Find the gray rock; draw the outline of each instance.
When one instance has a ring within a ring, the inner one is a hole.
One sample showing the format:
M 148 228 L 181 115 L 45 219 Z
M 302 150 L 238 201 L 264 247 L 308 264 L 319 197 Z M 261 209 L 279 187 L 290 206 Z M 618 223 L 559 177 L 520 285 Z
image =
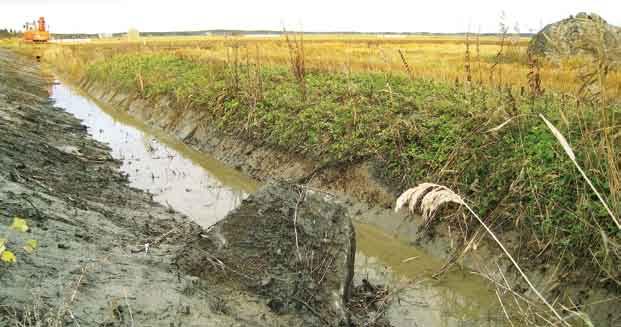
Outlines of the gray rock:
M 554 59 L 566 56 L 580 54 L 591 54 L 589 48 L 596 44 L 602 45 L 611 50 L 618 49 L 621 44 L 621 28 L 609 24 L 603 18 L 596 14 L 579 13 L 574 18 L 573 16 L 555 23 L 547 25 L 538 33 L 534 36 L 529 45 L 529 52 L 535 55 L 543 56 Z M 603 45 L 600 40 L 604 40 Z

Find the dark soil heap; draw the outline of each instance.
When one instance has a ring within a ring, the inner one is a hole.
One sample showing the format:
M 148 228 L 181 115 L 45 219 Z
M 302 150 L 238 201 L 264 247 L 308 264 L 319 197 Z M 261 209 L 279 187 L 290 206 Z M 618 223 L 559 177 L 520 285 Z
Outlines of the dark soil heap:
M 589 48 L 592 48 L 594 44 L 601 44 L 600 40 L 604 40 L 603 45 L 608 49 L 614 49 L 621 46 L 621 28 L 609 24 L 603 18 L 596 14 L 579 13 L 574 18 L 573 16 L 555 23 L 548 25 L 535 35 L 531 41 L 529 47 L 529 52 L 535 55 L 546 56 L 552 58 L 557 58 L 563 56 L 582 54 L 589 54 Z
M 203 277 L 215 283 L 226 283 L 234 279 L 245 288 L 265 298 L 273 312 L 282 313 L 297 312 L 304 316 L 307 324 L 315 326 L 332 326 L 347 325 L 349 318 L 345 306 L 351 294 L 355 248 L 355 236 L 353 226 L 345 208 L 329 199 L 329 195 L 294 185 L 271 183 L 244 201 L 242 205 L 220 222 L 207 234 L 195 235 L 195 241 L 189 244 L 184 253 L 179 259 L 179 264 L 195 275 Z

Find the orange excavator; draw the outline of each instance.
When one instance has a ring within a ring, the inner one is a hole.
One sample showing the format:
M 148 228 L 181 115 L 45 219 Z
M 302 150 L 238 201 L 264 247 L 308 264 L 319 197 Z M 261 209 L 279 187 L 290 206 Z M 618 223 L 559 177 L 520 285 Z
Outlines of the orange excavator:
M 25 42 L 42 43 L 48 43 L 50 36 L 50 34 L 46 25 L 45 18 L 41 16 L 37 22 L 27 23 L 24 25 L 24 29 L 23 38 Z

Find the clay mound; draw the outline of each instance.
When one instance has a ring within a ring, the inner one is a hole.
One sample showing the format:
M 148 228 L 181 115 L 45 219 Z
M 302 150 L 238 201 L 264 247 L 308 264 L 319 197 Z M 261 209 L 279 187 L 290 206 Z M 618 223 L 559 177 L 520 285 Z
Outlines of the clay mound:
M 355 237 L 353 225 L 344 207 L 332 201 L 327 194 L 312 191 L 293 184 L 270 183 L 243 202 L 241 206 L 207 232 L 194 235 L 194 241 L 190 241 L 178 259 L 179 266 L 195 276 L 199 276 L 211 283 L 239 285 L 246 291 L 259 295 L 273 312 L 281 314 L 293 314 L 301 316 L 308 326 L 332 326 L 347 325 L 349 320 L 345 306 L 351 294 L 355 249 Z
M 544 56 L 551 58 L 558 58 L 564 56 L 583 54 L 590 54 L 591 50 L 594 45 L 603 46 L 610 51 L 617 51 L 621 45 L 621 28 L 616 26 L 611 25 L 605 20 L 596 14 L 579 13 L 579 14 L 546 26 L 538 33 L 534 36 L 529 45 L 529 52 L 535 55 Z

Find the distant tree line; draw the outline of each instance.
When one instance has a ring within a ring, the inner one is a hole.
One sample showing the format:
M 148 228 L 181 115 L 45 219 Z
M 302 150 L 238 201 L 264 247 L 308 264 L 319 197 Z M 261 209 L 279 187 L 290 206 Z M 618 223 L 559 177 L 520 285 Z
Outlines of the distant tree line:
M 285 32 L 277 30 L 236 30 L 216 29 L 214 30 L 184 31 L 158 32 L 140 32 L 140 36 L 186 36 L 209 35 L 230 36 L 253 35 L 281 35 Z M 466 33 L 442 33 L 420 32 L 366 32 L 344 31 L 339 31 L 317 32 L 307 31 L 303 34 L 314 35 L 338 34 L 345 35 L 392 35 L 415 36 L 419 35 L 430 36 L 464 36 Z M 481 33 L 480 36 L 497 36 L 497 33 Z M 525 37 L 530 37 L 534 35 L 533 33 L 520 33 L 520 36 Z M 114 33 L 113 37 L 120 37 L 125 35 L 125 33 Z M 292 33 L 299 33 L 299 31 L 288 31 Z
M 55 39 L 80 39 L 93 38 L 97 38 L 98 34 L 77 33 L 54 33 L 52 34 Z
M 19 31 L 11 29 L 9 29 L 3 28 L 5 29 L 0 29 L 0 38 L 7 38 L 20 36 L 21 34 Z
M 158 32 L 140 31 L 139 35 L 143 37 L 158 36 L 166 36 L 170 37 L 179 36 L 196 36 L 213 35 L 217 36 L 270 35 L 283 35 L 284 31 L 272 30 L 238 30 L 215 29 L 211 30 L 181 31 Z M 426 36 L 454 36 L 456 37 L 465 36 L 465 33 L 442 33 L 420 32 L 361 32 L 343 31 L 321 32 L 307 32 L 303 34 L 312 35 L 327 35 L 331 34 L 352 35 L 392 35 L 415 36 L 419 35 Z M 98 38 L 99 34 L 53 34 L 57 38 L 65 39 L 72 38 Z M 127 32 L 108 33 L 108 35 L 115 38 L 127 37 Z M 523 37 L 532 37 L 534 33 L 520 33 L 519 35 Z M 497 36 L 497 33 L 481 33 L 480 36 Z M 300 33 L 295 31 L 288 31 L 291 33 Z
M 285 32 L 274 30 L 234 30 L 216 29 L 214 30 L 182 31 L 160 32 L 140 32 L 140 36 L 148 37 L 151 36 L 201 36 L 206 35 L 229 36 L 258 35 L 281 35 Z M 313 35 L 335 34 L 350 35 L 393 35 L 414 36 L 418 35 L 433 36 L 464 36 L 466 33 L 440 33 L 418 32 L 362 32 L 340 31 L 335 31 L 331 32 L 304 32 L 304 34 Z M 99 38 L 100 34 L 78 33 L 53 33 L 55 39 L 70 39 Z M 0 29 L 0 38 L 11 36 L 22 36 L 19 32 L 14 30 Z M 107 34 L 112 37 L 118 38 L 127 36 L 127 32 L 121 32 L 117 33 Z M 481 33 L 480 36 L 497 36 L 497 33 Z M 533 33 L 519 33 L 523 37 L 532 37 Z M 288 31 L 291 33 L 299 33 L 295 31 Z

